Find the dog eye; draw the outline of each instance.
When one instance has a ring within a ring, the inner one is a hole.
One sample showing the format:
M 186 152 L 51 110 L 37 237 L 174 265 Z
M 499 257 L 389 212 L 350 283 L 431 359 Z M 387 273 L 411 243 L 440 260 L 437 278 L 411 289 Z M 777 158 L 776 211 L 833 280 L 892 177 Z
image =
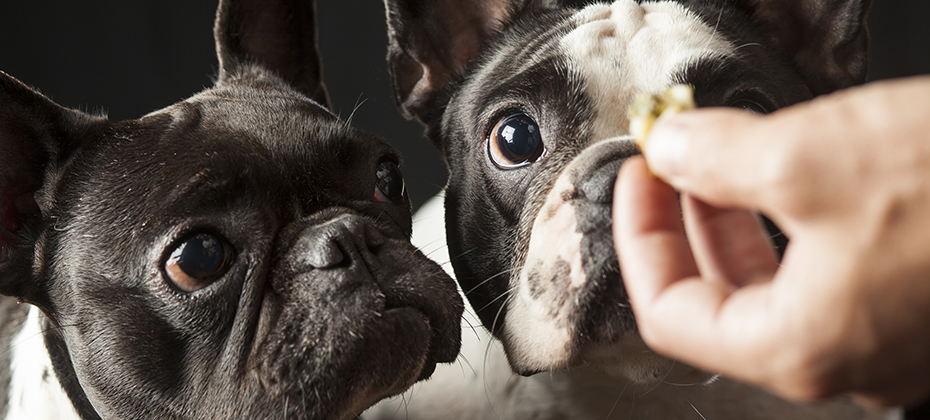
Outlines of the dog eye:
M 735 101 L 730 104 L 730 108 L 731 107 L 744 110 L 750 112 L 763 115 L 769 112 L 766 107 L 762 105 L 755 101 L 746 99 L 741 99 Z
M 222 238 L 209 233 L 198 233 L 189 237 L 179 244 L 173 251 L 165 264 L 165 272 L 172 283 L 184 292 L 192 292 L 202 289 L 224 274 L 230 266 L 232 251 L 227 242 Z
M 512 169 L 536 162 L 545 152 L 538 124 L 528 115 L 520 113 L 501 119 L 493 128 L 488 137 L 489 154 L 496 165 L 503 169 Z
M 375 172 L 375 178 L 374 200 L 382 202 L 392 202 L 401 198 L 404 194 L 405 184 L 399 168 L 394 162 L 388 161 L 384 161 L 379 164 Z

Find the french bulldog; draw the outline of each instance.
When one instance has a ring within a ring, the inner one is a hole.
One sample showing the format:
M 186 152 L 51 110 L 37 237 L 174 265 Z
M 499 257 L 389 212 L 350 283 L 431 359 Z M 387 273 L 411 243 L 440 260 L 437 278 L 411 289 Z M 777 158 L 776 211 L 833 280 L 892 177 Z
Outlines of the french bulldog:
M 220 0 L 214 31 L 220 68 L 215 84 L 190 98 L 134 120 L 117 122 L 60 106 L 14 78 L 0 72 L 0 291 L 6 297 L 0 303 L 0 398 L 5 419 L 352 419 L 373 403 L 430 376 L 437 363 L 454 361 L 459 351 L 462 302 L 451 277 L 410 244 L 411 208 L 399 170 L 400 155 L 384 141 L 348 126 L 330 111 L 316 44 L 315 5 L 311 0 Z
M 792 404 L 752 387 L 699 371 L 653 353 L 640 339 L 622 281 L 611 235 L 611 205 L 616 175 L 624 160 L 638 153 L 629 136 L 627 111 L 636 93 L 660 93 L 673 84 L 692 84 L 698 106 L 730 106 L 764 114 L 866 80 L 868 35 L 865 23 L 869 0 L 745 0 L 615 1 L 576 8 L 548 0 L 385 0 L 389 39 L 388 58 L 397 103 L 404 116 L 421 121 L 427 137 L 441 150 L 450 172 L 442 206 L 434 202 L 415 215 L 415 242 L 419 231 L 430 253 L 447 241 L 450 261 L 456 278 L 479 321 L 496 340 L 479 330 L 464 333 L 463 362 L 444 371 L 406 396 L 400 413 L 408 418 L 430 418 L 430 412 L 442 409 L 446 418 L 571 419 L 763 419 L 880 418 L 886 413 L 873 413 L 844 400 L 812 405 Z M 371 418 L 391 417 L 396 408 L 387 403 L 369 412 Z

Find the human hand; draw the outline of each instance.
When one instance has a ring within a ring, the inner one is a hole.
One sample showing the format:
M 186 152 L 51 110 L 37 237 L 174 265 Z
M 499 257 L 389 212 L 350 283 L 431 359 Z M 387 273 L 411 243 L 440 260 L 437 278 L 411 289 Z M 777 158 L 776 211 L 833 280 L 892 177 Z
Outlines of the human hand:
M 656 351 L 710 371 L 758 384 L 791 399 L 813 400 L 848 392 L 867 404 L 888 405 L 912 402 L 930 392 L 930 77 L 871 84 L 837 93 L 762 116 L 734 110 L 706 109 L 680 115 L 654 127 L 645 151 L 648 169 L 642 156 L 628 160 L 621 169 L 614 198 L 614 238 L 625 282 L 643 339 Z M 754 212 L 770 216 L 791 240 L 780 265 Z

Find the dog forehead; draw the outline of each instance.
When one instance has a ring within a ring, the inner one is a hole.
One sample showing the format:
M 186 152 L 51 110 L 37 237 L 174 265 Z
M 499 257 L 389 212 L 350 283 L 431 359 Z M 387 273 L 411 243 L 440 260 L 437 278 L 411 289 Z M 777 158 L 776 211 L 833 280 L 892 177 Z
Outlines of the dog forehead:
M 316 102 L 300 94 L 273 86 L 231 86 L 209 90 L 193 97 L 186 106 L 178 106 L 173 113 L 177 122 L 192 121 L 204 129 L 211 130 L 217 127 L 246 134 L 272 146 L 279 141 L 320 142 L 336 141 L 340 133 L 338 127 L 345 126 L 331 112 Z
M 303 171 L 312 171 L 318 164 L 328 162 L 363 162 L 383 156 L 394 156 L 394 160 L 398 160 L 396 151 L 381 139 L 351 127 L 317 102 L 287 88 L 269 84 L 256 86 L 222 86 L 208 90 L 146 117 L 167 117 L 168 122 L 160 135 L 160 141 L 177 143 L 172 153 L 199 155 L 206 149 L 238 158 L 236 152 L 257 153 L 276 160 L 285 167 L 290 163 L 304 167 Z
M 235 189 L 274 190 L 282 194 L 292 190 L 301 199 L 306 195 L 320 196 L 323 190 L 337 194 L 352 195 L 364 190 L 374 180 L 374 169 L 380 159 L 400 160 L 393 148 L 382 140 L 350 127 L 316 103 L 300 95 L 283 92 L 236 89 L 212 89 L 137 120 L 124 121 L 114 124 L 113 133 L 107 139 L 93 143 L 73 165 L 91 172 L 101 167 L 108 169 L 90 182 L 71 176 L 66 177 L 61 190 L 77 185 L 82 191 L 90 189 L 102 197 L 114 197 L 113 206 L 121 206 L 119 195 L 110 194 L 113 185 L 125 185 L 141 193 L 121 199 L 142 210 L 156 203 L 175 203 L 187 209 L 190 198 L 205 196 L 201 190 L 209 191 L 213 199 L 237 194 Z M 128 185 L 126 180 L 132 180 L 137 185 Z
M 594 4 L 583 9 L 570 18 L 576 27 L 560 40 L 561 49 L 572 69 L 582 75 L 586 86 L 586 93 L 593 101 L 598 114 L 593 126 L 593 141 L 628 134 L 627 109 L 638 92 L 655 93 L 677 82 L 674 77 L 689 66 L 702 60 L 734 56 L 735 48 L 724 36 L 694 13 L 677 2 L 669 1 L 638 3 L 632 0 L 619 0 L 609 4 Z

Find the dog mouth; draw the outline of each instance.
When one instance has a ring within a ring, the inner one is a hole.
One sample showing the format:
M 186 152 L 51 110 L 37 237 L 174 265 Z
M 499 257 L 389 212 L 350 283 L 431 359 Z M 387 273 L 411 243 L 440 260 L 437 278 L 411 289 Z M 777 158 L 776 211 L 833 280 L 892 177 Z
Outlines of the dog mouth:
M 306 405 L 323 414 L 318 418 L 343 418 L 342 414 L 326 413 L 330 409 L 360 412 L 381 399 L 401 393 L 418 381 L 428 378 L 453 349 L 456 355 L 459 347 L 450 345 L 453 340 L 445 334 L 437 335 L 437 325 L 444 325 L 443 321 L 434 319 L 422 309 L 406 304 L 386 304 L 381 291 L 373 287 L 364 287 L 347 300 L 332 303 L 343 313 L 335 314 L 329 310 L 308 313 L 299 302 L 290 302 L 273 310 L 275 320 L 260 320 L 268 329 L 258 341 L 250 371 L 260 388 L 274 401 L 307 401 Z M 316 390 L 318 401 L 307 394 L 307 390 Z M 296 419 L 308 413 L 293 412 Z
M 378 333 L 362 339 L 367 352 L 371 355 L 377 355 L 381 357 L 378 367 L 390 369 L 390 366 L 408 366 L 408 368 L 390 375 L 384 375 L 389 378 L 393 376 L 398 379 L 394 389 L 386 389 L 387 394 L 401 392 L 417 381 L 428 378 L 435 369 L 437 357 L 433 342 L 442 339 L 435 336 L 430 317 L 422 311 L 413 307 L 407 306 L 386 309 L 378 322 L 372 325 L 372 329 L 377 329 Z
M 411 353 L 423 352 L 423 359 L 416 381 L 423 380 L 429 378 L 435 370 L 436 364 L 447 360 L 437 360 L 437 358 L 446 359 L 436 353 L 433 342 L 439 337 L 435 338 L 431 325 L 430 318 L 422 311 L 416 308 L 409 307 L 397 307 L 386 309 L 383 315 L 383 322 L 390 325 L 396 330 L 402 331 L 402 335 L 409 338 L 406 348 L 411 350 Z M 394 345 L 398 343 L 389 343 L 386 345 Z
M 386 235 L 377 241 L 368 240 L 371 221 L 341 220 L 338 230 L 326 222 L 301 227 L 287 247 L 295 250 L 294 257 L 286 256 L 279 261 L 266 286 L 262 301 L 251 359 L 255 378 L 272 399 L 304 400 L 307 390 L 324 390 L 324 400 L 313 404 L 322 407 L 355 407 L 358 412 L 383 398 L 401 393 L 415 383 L 432 375 L 438 363 L 453 361 L 458 353 L 461 339 L 459 322 L 463 306 L 452 279 L 435 263 L 429 260 L 405 240 Z M 321 243 L 331 238 L 343 258 L 336 264 L 321 264 L 322 259 L 303 258 L 307 253 L 320 252 Z M 317 226 L 328 229 L 316 234 Z
M 454 361 L 458 354 L 458 346 L 453 343 L 457 342 L 454 337 L 449 336 L 455 332 L 443 326 L 448 322 L 443 320 L 440 310 L 415 303 L 396 303 L 388 299 L 386 303 L 381 322 L 388 323 L 400 323 L 409 327 L 404 334 L 415 334 L 423 338 L 410 338 L 420 344 L 414 346 L 412 342 L 400 347 L 409 349 L 413 353 L 420 351 L 425 358 L 417 381 L 429 378 L 435 370 L 437 363 L 448 363 Z M 417 324 L 416 328 L 410 327 L 415 321 Z

